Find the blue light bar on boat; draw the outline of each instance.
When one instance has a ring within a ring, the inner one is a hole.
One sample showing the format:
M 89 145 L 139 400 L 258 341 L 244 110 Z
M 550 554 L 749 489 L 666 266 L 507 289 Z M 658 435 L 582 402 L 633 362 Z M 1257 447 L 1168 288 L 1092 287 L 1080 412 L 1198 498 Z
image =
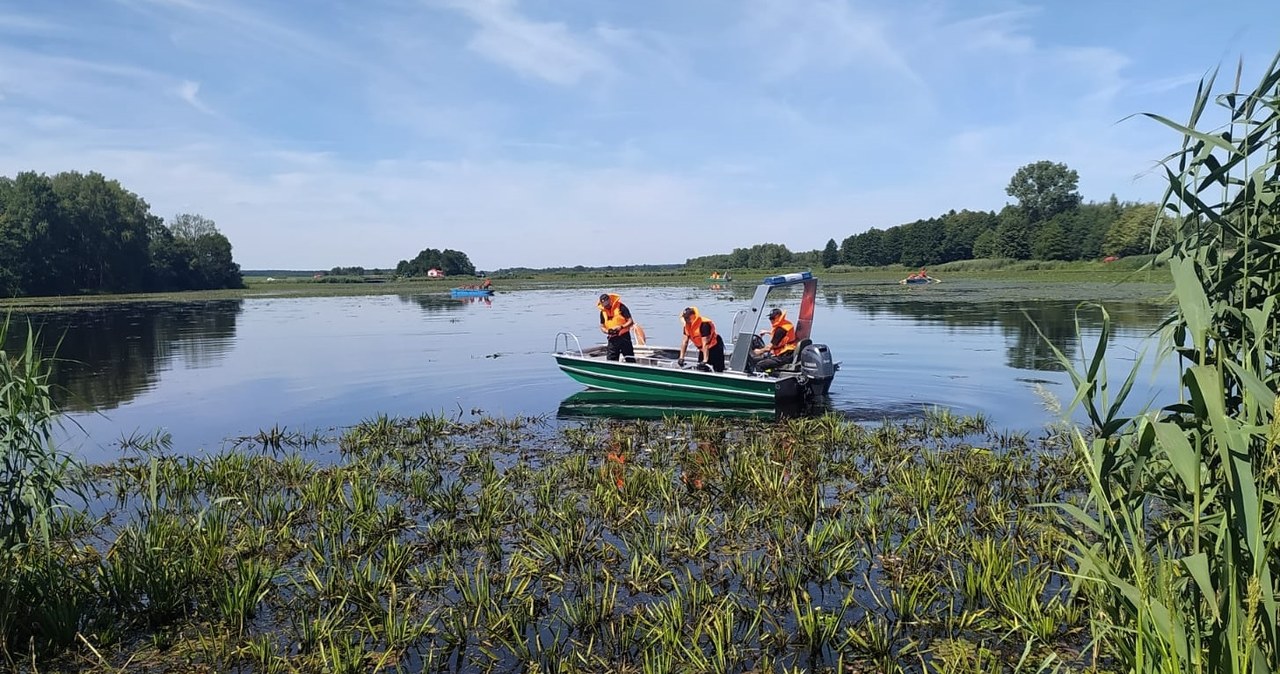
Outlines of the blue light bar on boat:
M 808 271 L 796 273 L 765 277 L 763 283 L 767 285 L 780 285 L 798 282 L 812 279 L 812 273 Z

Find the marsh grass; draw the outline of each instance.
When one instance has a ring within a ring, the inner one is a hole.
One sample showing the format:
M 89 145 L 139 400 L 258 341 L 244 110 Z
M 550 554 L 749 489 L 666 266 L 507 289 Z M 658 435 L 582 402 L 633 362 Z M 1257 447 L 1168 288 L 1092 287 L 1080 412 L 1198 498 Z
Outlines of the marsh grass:
M 46 611 L 38 638 L 10 624 L 1 660 L 38 671 L 132 667 L 260 671 L 715 671 L 979 671 L 990 660 L 1081 664 L 1087 620 L 1059 574 L 1061 545 L 1045 512 L 1022 507 L 1072 476 L 1070 456 L 990 431 L 985 420 L 934 411 L 915 422 L 866 427 L 835 417 L 748 424 L 705 418 L 635 422 L 589 421 L 557 428 L 533 419 L 372 418 L 345 433 L 333 447 L 278 448 L 269 443 L 246 443 L 208 457 L 142 451 L 84 473 L 86 493 L 101 495 L 96 517 L 77 517 L 52 528 L 49 561 L 8 580 L 76 601 L 31 603 Z
M 1092 358 L 1073 370 L 1078 396 L 1092 423 L 1091 433 L 1076 433 L 1074 443 L 1090 488 L 1086 499 L 1059 504 L 1077 568 L 1074 581 L 1091 614 L 1095 656 L 1126 672 L 1268 672 L 1280 669 L 1280 585 L 1280 462 L 1275 448 L 1280 415 L 1280 320 L 1276 307 L 1280 281 L 1280 57 L 1276 57 L 1253 88 L 1242 88 L 1242 67 L 1227 93 L 1215 95 L 1216 74 L 1202 81 L 1187 124 L 1150 116 L 1183 136 L 1182 148 L 1163 163 L 1169 183 L 1164 209 L 1180 223 L 1175 244 L 1161 255 L 1173 273 L 1177 311 L 1165 326 L 1162 356 L 1176 358 L 1181 370 L 1182 399 L 1157 411 L 1130 418 L 1118 412 L 1133 375 L 1116 387 L 1104 371 L 1105 339 L 1100 340 Z M 1216 112 L 1223 116 L 1220 125 L 1204 118 Z

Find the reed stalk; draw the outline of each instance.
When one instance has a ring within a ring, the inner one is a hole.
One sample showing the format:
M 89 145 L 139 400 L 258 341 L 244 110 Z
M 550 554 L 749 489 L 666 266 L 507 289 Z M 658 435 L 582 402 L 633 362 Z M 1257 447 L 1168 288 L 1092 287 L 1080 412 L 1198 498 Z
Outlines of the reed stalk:
M 1280 319 L 1276 304 L 1280 291 L 1280 59 L 1277 55 L 1253 87 L 1242 87 L 1243 65 L 1226 93 L 1216 94 L 1217 72 L 1202 80 L 1186 124 L 1153 114 L 1147 116 L 1181 134 L 1182 146 L 1162 163 L 1169 183 L 1163 210 L 1179 224 L 1175 243 L 1157 257 L 1173 272 L 1175 312 L 1164 327 L 1161 356 L 1176 358 L 1181 372 L 1181 398 L 1156 412 L 1131 418 L 1117 412 L 1127 393 L 1127 382 L 1108 404 L 1103 339 L 1083 371 L 1074 370 L 1078 392 L 1094 427 L 1092 437 L 1077 433 L 1074 442 L 1090 489 L 1084 502 L 1060 504 L 1076 564 L 1076 586 L 1090 603 L 1098 658 L 1130 672 L 1268 672 L 1280 669 L 1280 494 L 1274 438 L 1280 382 Z

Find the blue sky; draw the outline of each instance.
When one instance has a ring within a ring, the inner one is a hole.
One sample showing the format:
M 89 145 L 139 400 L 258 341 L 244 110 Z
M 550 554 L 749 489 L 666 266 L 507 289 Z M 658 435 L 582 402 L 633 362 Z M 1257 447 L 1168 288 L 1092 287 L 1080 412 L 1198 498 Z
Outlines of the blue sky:
M 1184 118 L 1200 77 L 1219 64 L 1229 73 L 1243 57 L 1248 82 L 1280 48 L 1280 19 L 1273 0 L 1210 3 L 1181 0 L 1043 0 L 1039 4 L 993 0 L 161 0 L 1 0 L 0 5 L 0 174 L 96 170 L 143 197 L 162 218 L 189 211 L 212 218 L 231 241 L 243 268 L 387 267 L 428 247 L 464 250 L 478 267 L 667 263 L 771 241 L 806 251 L 873 227 L 887 227 L 957 209 L 999 209 L 1010 200 L 1003 190 L 1017 167 L 1046 158 L 1076 168 L 1085 200 L 1157 198 L 1162 187 L 1153 163 L 1177 147 L 1178 137 L 1151 121 L 1121 118 L 1144 111 Z

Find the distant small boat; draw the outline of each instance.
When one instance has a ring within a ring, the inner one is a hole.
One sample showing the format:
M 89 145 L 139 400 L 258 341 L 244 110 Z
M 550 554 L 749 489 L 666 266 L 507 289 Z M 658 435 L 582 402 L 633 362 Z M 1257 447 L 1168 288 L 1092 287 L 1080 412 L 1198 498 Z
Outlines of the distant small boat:
M 912 276 L 899 281 L 899 284 L 910 285 L 921 285 L 941 282 L 940 280 L 933 277 L 926 276 L 922 277 L 918 276 Z
M 495 291 L 491 288 L 452 288 L 450 291 L 452 297 L 469 297 L 492 296 Z

